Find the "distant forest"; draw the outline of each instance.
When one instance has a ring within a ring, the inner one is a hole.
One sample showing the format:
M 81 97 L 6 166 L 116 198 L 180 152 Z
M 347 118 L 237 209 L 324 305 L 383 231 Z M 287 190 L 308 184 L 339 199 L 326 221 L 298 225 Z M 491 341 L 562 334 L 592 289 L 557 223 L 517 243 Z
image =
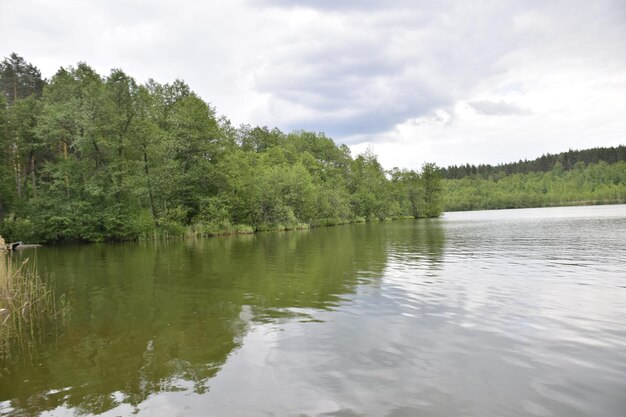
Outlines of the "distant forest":
M 583 150 L 572 150 L 556 154 L 546 154 L 533 160 L 522 160 L 515 162 L 495 165 L 481 164 L 477 166 L 468 164 L 457 166 L 458 165 L 449 166 L 440 170 L 444 179 L 459 179 L 470 176 L 479 176 L 485 179 L 496 176 L 516 174 L 524 174 L 551 171 L 557 163 L 566 171 L 573 169 L 578 163 L 590 164 L 594 164 L 602 161 L 611 164 L 622 161 L 626 161 L 626 146 L 621 145 L 617 147 L 601 147 Z
M 626 203 L 626 146 L 600 148 L 564 152 L 556 155 L 546 155 L 531 161 L 523 161 L 495 166 L 487 165 L 467 165 L 450 167 L 441 170 L 444 179 L 444 209 L 448 211 L 537 207 L 572 205 Z
M 128 240 L 166 236 L 194 236 L 300 228 L 403 217 L 436 217 L 442 213 L 442 183 L 440 170 L 433 164 L 425 164 L 421 172 L 406 170 L 385 171 L 371 152 L 353 157 L 345 145 L 338 146 L 322 133 L 303 131 L 285 133 L 275 128 L 245 125 L 236 127 L 196 94 L 181 80 L 163 84 L 151 80 L 141 85 L 120 69 L 113 69 L 108 76 L 102 76 L 85 63 L 60 69 L 50 80 L 44 80 L 37 68 L 15 53 L 0 63 L 0 232 L 8 241 L 20 240 L 35 242 Z

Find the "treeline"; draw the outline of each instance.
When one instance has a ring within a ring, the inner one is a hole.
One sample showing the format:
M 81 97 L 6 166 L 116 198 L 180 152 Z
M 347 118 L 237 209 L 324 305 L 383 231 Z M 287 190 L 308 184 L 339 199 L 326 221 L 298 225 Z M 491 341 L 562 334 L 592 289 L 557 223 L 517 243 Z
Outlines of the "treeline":
M 48 81 L 43 80 L 38 69 L 13 53 L 0 64 L 0 233 L 9 240 L 27 240 L 32 242 L 125 240 L 164 235 L 204 235 L 316 226 L 401 217 L 433 217 L 441 214 L 441 183 L 439 169 L 433 164 L 425 164 L 421 172 L 402 170 L 385 171 L 371 152 L 352 157 L 346 145 L 338 146 L 324 134 L 304 131 L 286 133 L 265 127 L 233 126 L 180 80 L 165 84 L 150 81 L 142 85 L 117 68 L 107 76 L 101 76 L 85 63 L 61 69 Z
M 444 180 L 445 198 L 444 206 L 447 211 L 516 208 L 590 204 L 626 203 L 626 162 L 622 161 L 611 164 L 600 160 L 600 162 L 587 164 L 578 161 L 570 170 L 566 170 L 560 162 L 556 162 L 551 170 L 543 172 L 520 173 L 498 177 L 484 178 L 478 175 L 457 179 Z
M 493 178 L 500 178 L 507 175 L 516 174 L 527 174 L 533 172 L 550 172 L 557 163 L 566 171 L 573 169 L 578 163 L 591 164 L 605 162 L 609 164 L 613 164 L 621 161 L 626 161 L 626 146 L 621 145 L 617 147 L 603 147 L 581 150 L 571 150 L 557 154 L 546 154 L 533 160 L 522 160 L 515 162 L 496 165 L 495 166 L 487 164 L 473 165 L 467 164 L 458 166 L 454 165 L 441 169 L 442 176 L 446 179 L 461 179 L 469 176 L 480 177 L 484 179 Z

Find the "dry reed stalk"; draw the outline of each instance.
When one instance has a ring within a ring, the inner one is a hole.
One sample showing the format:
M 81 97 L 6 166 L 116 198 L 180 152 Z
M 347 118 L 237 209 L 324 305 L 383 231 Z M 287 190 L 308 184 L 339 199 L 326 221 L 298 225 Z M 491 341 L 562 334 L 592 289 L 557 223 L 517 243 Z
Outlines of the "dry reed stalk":
M 59 316 L 54 293 L 47 283 L 42 280 L 37 272 L 36 265 L 27 259 L 16 265 L 13 254 L 2 251 L 0 255 L 0 358 L 7 358 L 14 347 L 26 347 L 41 339 L 48 324 L 53 323 L 56 331 L 56 320 Z M 68 308 L 62 303 L 61 313 L 64 319 Z

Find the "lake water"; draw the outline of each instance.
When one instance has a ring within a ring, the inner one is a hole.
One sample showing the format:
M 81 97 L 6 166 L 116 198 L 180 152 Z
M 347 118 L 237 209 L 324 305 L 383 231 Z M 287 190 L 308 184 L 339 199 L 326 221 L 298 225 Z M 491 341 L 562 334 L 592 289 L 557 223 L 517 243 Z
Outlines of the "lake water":
M 57 295 L 65 294 L 72 308 L 70 321 L 57 336 L 48 336 L 34 349 L 3 361 L 0 378 L 0 415 L 33 416 L 103 415 L 176 416 L 495 416 L 599 416 L 618 417 L 626 415 L 626 205 L 449 213 L 440 219 L 352 225 L 282 233 L 153 243 L 44 247 L 18 256 L 36 256 L 39 269 L 54 273 Z

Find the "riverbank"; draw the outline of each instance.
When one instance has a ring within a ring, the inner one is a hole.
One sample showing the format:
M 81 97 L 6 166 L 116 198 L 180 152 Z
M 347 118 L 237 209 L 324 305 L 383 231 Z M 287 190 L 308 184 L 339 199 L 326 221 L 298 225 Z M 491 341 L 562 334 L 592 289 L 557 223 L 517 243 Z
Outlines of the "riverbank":
M 542 205 L 529 205 L 531 206 L 522 205 L 491 206 L 483 208 L 477 208 L 468 210 L 466 209 L 458 209 L 452 208 L 446 209 L 446 212 L 478 211 L 487 210 L 502 210 L 513 209 L 536 208 L 546 208 L 569 207 L 594 206 L 605 205 L 613 205 L 626 204 L 626 198 L 622 199 L 606 200 L 582 200 L 572 201 L 548 202 Z
M 262 224 L 255 226 L 240 224 L 233 225 L 228 222 L 217 223 L 205 223 L 197 222 L 186 226 L 174 223 L 168 223 L 155 227 L 146 228 L 142 233 L 131 237 L 91 238 L 87 236 L 83 238 L 62 238 L 40 242 L 47 244 L 82 243 L 123 242 L 161 240 L 228 236 L 243 235 L 250 235 L 265 232 L 284 232 L 298 230 L 306 230 L 316 228 L 371 222 L 381 222 L 406 219 L 415 219 L 411 216 L 395 216 L 382 218 L 370 217 L 356 217 L 349 219 L 328 218 L 315 220 L 310 223 L 303 223 L 299 222 L 279 224 Z M 17 235 L 17 238 L 22 238 L 22 235 Z M 30 232 L 26 236 L 34 234 Z

